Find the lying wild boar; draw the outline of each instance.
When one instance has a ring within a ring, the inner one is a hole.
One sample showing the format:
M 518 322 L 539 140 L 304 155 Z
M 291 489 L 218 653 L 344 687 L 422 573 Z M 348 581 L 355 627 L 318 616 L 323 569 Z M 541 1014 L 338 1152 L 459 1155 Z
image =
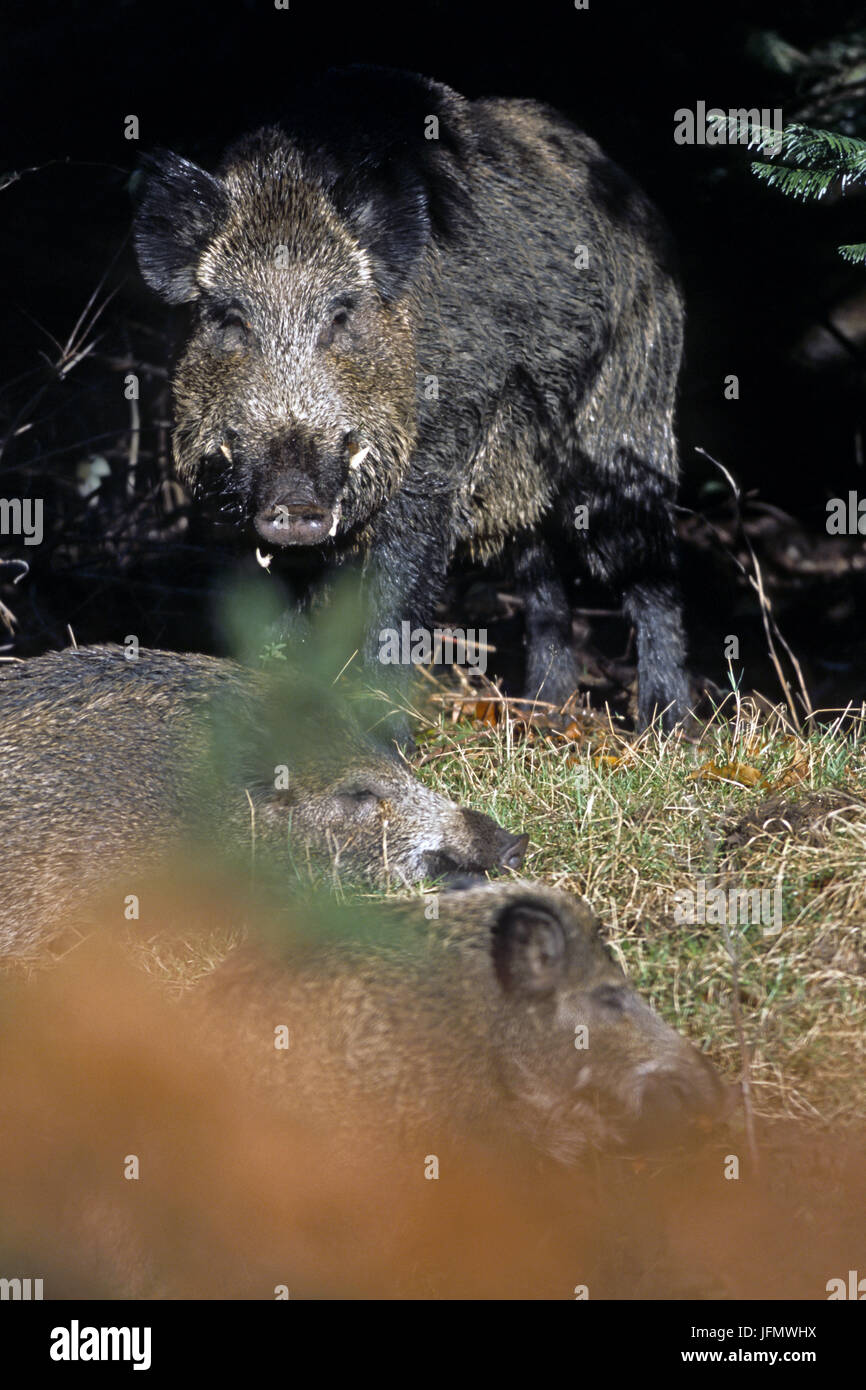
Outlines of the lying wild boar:
M 192 305 L 192 324 L 174 378 L 174 453 L 181 478 L 254 531 L 259 546 L 285 557 L 313 583 L 348 560 L 361 560 L 369 617 L 365 656 L 373 666 L 402 628 L 428 631 L 449 564 L 456 555 L 484 561 L 509 553 L 525 600 L 528 695 L 561 704 L 577 686 L 568 591 L 575 572 L 585 571 L 619 590 L 637 633 L 640 722 L 663 710 L 668 727 L 684 714 L 688 701 L 671 510 L 678 474 L 673 418 L 683 332 L 683 309 L 667 233 L 649 200 L 594 142 L 553 110 L 528 100 L 467 100 L 442 84 L 407 73 L 359 68 L 333 74 L 274 127 L 259 130 L 230 148 L 215 174 L 169 152 L 149 160 L 133 234 L 143 278 L 169 303 Z
M 543 886 L 515 881 L 442 894 L 437 919 L 428 921 L 424 906 L 378 904 L 366 931 L 353 909 L 354 938 L 325 933 L 303 945 L 291 940 L 275 958 L 250 945 L 231 955 L 198 989 L 212 1039 L 235 1057 L 249 1058 L 253 1077 L 289 1110 L 335 1128 L 367 1102 L 427 1152 L 439 1154 L 461 1135 L 521 1138 L 558 1161 L 573 1162 L 588 1149 L 657 1147 L 682 1141 L 696 1122 L 717 1120 L 730 1103 L 711 1064 L 636 995 L 600 938 L 597 919 L 582 902 Z M 281 1028 L 289 1045 L 275 1046 Z
M 409 883 L 455 871 L 520 867 L 528 839 L 504 830 L 486 815 L 460 807 L 422 785 L 400 759 L 363 734 L 335 701 L 295 680 L 277 680 L 216 658 L 141 649 L 133 662 L 119 646 L 99 646 L 59 652 L 0 668 L 0 813 L 4 832 L 0 950 L 23 951 L 71 922 L 108 880 L 116 878 L 125 894 L 141 893 L 150 871 L 188 846 L 219 854 L 276 858 L 284 867 L 322 869 L 351 878 Z
M 712 1112 L 716 1086 L 700 1058 L 643 1009 L 598 947 L 588 915 L 560 895 L 516 884 L 509 915 L 498 892 L 466 895 L 463 925 L 457 900 L 441 900 L 442 943 L 412 922 L 378 923 L 379 957 L 357 950 L 341 970 L 306 904 L 297 905 L 281 961 L 226 968 L 199 1015 L 193 988 L 179 1004 L 100 932 L 50 970 L 4 982 L 0 1088 L 0 1260 L 5 1276 L 44 1276 L 44 1298 L 574 1298 L 578 1281 L 593 1298 L 820 1297 L 827 1275 L 862 1243 L 863 1145 L 849 1149 L 849 1190 L 836 1161 L 815 1166 L 815 1133 L 804 1133 L 780 1170 L 774 1144 L 771 1181 L 724 1182 L 723 1147 L 711 1136 L 693 1152 L 644 1166 L 593 1154 L 578 1167 L 550 1162 L 519 1141 L 522 1132 L 571 1156 L 587 1132 L 602 1139 L 608 1102 L 624 1127 L 640 1107 L 666 1121 L 660 1088 L 669 1087 L 672 1117 Z M 238 887 L 209 898 L 217 918 L 247 911 Z M 797 1213 L 805 1205 L 821 1216 L 805 1263 Z M 333 932 L 353 933 L 355 913 L 329 901 L 325 906 Z M 291 1045 L 275 1057 L 273 1026 L 288 1022 Z M 140 1181 L 123 1180 L 131 1154 L 140 1166 Z M 590 1029 L 583 1051 L 573 1046 L 582 1020 Z M 184 921 L 187 897 L 181 886 L 174 915 Z M 251 1085 L 251 1069 L 273 1085 Z M 456 1163 L 448 1126 L 460 1143 Z

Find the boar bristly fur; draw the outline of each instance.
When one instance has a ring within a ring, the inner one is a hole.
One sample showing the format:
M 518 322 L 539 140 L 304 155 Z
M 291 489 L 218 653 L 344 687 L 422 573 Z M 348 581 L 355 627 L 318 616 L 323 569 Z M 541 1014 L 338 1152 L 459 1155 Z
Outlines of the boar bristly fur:
M 369 606 L 368 660 L 375 662 L 383 629 L 428 625 L 453 557 L 510 558 L 526 600 L 527 693 L 560 703 L 577 687 L 568 586 L 580 571 L 616 589 L 637 632 L 640 723 L 664 710 L 668 727 L 684 714 L 688 704 L 672 513 L 678 470 L 673 420 L 684 313 L 667 234 L 649 200 L 589 139 L 553 110 L 529 100 L 467 100 L 443 85 L 411 75 L 356 68 L 328 78 L 276 127 L 263 129 L 232 146 L 214 175 L 171 153 L 149 160 L 134 235 L 143 276 L 169 303 L 192 305 L 192 326 L 175 374 L 175 456 L 181 477 L 255 530 L 259 547 L 306 552 L 312 569 L 360 559 Z
M 502 1131 L 563 1162 L 573 1162 L 588 1150 L 626 1145 L 638 1150 L 681 1143 L 695 1125 L 721 1117 L 727 1095 L 708 1060 L 660 1018 L 633 990 L 601 939 L 598 920 L 585 903 L 537 884 L 515 881 L 442 894 L 436 919 L 429 922 L 421 903 L 378 904 L 369 936 L 353 917 L 355 940 L 311 941 L 306 950 L 283 940 L 275 957 L 244 946 L 203 983 L 202 994 L 233 1026 L 212 1030 L 220 1045 L 238 1055 L 238 1032 L 248 1042 L 254 1080 L 271 1088 L 279 1103 L 312 1119 L 317 1113 L 339 1128 L 341 1104 L 350 1092 L 374 1101 L 404 1134 L 442 1144 L 451 1130 L 502 1135 Z M 289 1060 L 265 1044 L 280 1023 L 291 1024 L 295 1041 Z
M 246 878 L 251 861 L 259 877 L 270 868 L 279 884 L 308 876 L 409 884 L 425 877 L 520 866 L 527 842 L 479 811 L 463 808 L 423 785 L 402 759 L 363 731 L 339 699 L 288 670 L 282 679 L 209 656 L 141 649 L 132 661 L 123 648 L 103 645 L 50 654 L 0 669 L 0 816 L 5 829 L 0 908 L 0 955 L 36 951 L 56 933 L 89 923 L 97 903 L 112 888 L 120 919 L 127 895 L 147 896 L 159 868 L 191 853 L 212 854 Z

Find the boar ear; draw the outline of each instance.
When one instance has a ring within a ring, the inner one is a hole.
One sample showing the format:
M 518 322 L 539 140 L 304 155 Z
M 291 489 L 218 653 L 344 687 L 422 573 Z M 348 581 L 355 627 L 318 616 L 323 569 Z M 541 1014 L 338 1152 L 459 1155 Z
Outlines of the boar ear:
M 548 906 L 529 898 L 510 902 L 499 914 L 493 928 L 493 963 L 502 988 L 507 993 L 538 997 L 551 993 L 561 978 L 566 961 L 566 943 L 564 930 L 558 917 Z
M 375 280 L 384 298 L 390 301 L 399 297 L 404 290 L 430 237 L 431 223 L 427 199 L 422 182 L 408 170 L 392 169 L 373 178 L 368 174 L 362 183 L 353 175 L 339 181 L 333 190 L 334 200 L 372 262 Z
M 140 268 L 145 281 L 169 304 L 181 304 L 199 296 L 194 275 L 197 260 L 225 211 L 226 193 L 221 181 L 189 161 L 168 151 L 160 151 L 143 159 L 135 192 L 137 203 L 133 239 Z

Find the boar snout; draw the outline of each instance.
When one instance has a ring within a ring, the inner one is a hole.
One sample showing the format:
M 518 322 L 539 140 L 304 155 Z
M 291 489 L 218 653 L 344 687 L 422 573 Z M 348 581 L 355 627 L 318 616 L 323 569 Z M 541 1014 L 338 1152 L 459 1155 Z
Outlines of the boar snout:
M 516 870 L 522 866 L 529 841 L 528 834 L 510 832 L 484 813 L 461 809 L 459 816 L 461 824 L 458 828 L 458 851 L 454 856 L 457 867 L 467 868 Z M 451 849 L 446 845 L 443 852 L 450 857 Z
M 464 834 L 458 843 L 445 845 L 424 855 L 424 865 L 427 877 L 443 878 L 448 889 L 458 891 L 476 886 L 483 881 L 484 870 L 492 869 L 516 870 L 522 866 L 529 840 L 528 834 L 514 834 L 501 827 L 490 818 L 479 813 L 464 810 L 462 814 Z M 468 842 L 464 831 L 469 831 Z
M 324 470 L 329 476 L 320 476 L 323 470 L 310 441 L 305 441 L 302 446 L 294 440 L 290 453 L 287 445 L 275 446 L 258 489 L 257 506 L 254 517 L 254 526 L 259 535 L 269 544 L 283 547 L 295 545 L 307 546 L 320 544 L 335 534 L 339 516 L 339 508 L 334 501 L 339 481 L 339 467 Z M 287 451 L 292 462 L 286 458 Z
M 335 534 L 338 518 L 336 511 L 314 504 L 294 504 L 278 501 L 272 503 L 257 513 L 254 520 L 256 531 L 269 544 L 278 546 L 301 545 L 306 546 L 320 544 Z
M 725 1118 L 728 1108 L 725 1089 L 712 1067 L 697 1051 L 681 1068 L 653 1067 L 643 1075 L 639 1099 L 639 1112 L 630 1138 L 642 1148 L 658 1149 L 684 1141 L 695 1128 L 716 1124 Z
M 529 835 L 525 834 L 510 836 L 510 842 L 504 847 L 499 860 L 499 867 L 510 870 L 518 870 L 522 867 L 529 842 Z

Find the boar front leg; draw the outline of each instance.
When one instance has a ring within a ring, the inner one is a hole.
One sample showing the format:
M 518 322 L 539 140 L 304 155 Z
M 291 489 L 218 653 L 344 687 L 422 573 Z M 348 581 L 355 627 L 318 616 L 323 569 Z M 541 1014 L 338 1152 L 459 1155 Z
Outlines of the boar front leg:
M 572 647 L 572 611 L 555 559 L 547 543 L 541 537 L 515 542 L 514 568 L 516 581 L 524 603 L 526 666 L 524 689 L 525 697 L 561 707 L 578 688 L 578 671 Z

